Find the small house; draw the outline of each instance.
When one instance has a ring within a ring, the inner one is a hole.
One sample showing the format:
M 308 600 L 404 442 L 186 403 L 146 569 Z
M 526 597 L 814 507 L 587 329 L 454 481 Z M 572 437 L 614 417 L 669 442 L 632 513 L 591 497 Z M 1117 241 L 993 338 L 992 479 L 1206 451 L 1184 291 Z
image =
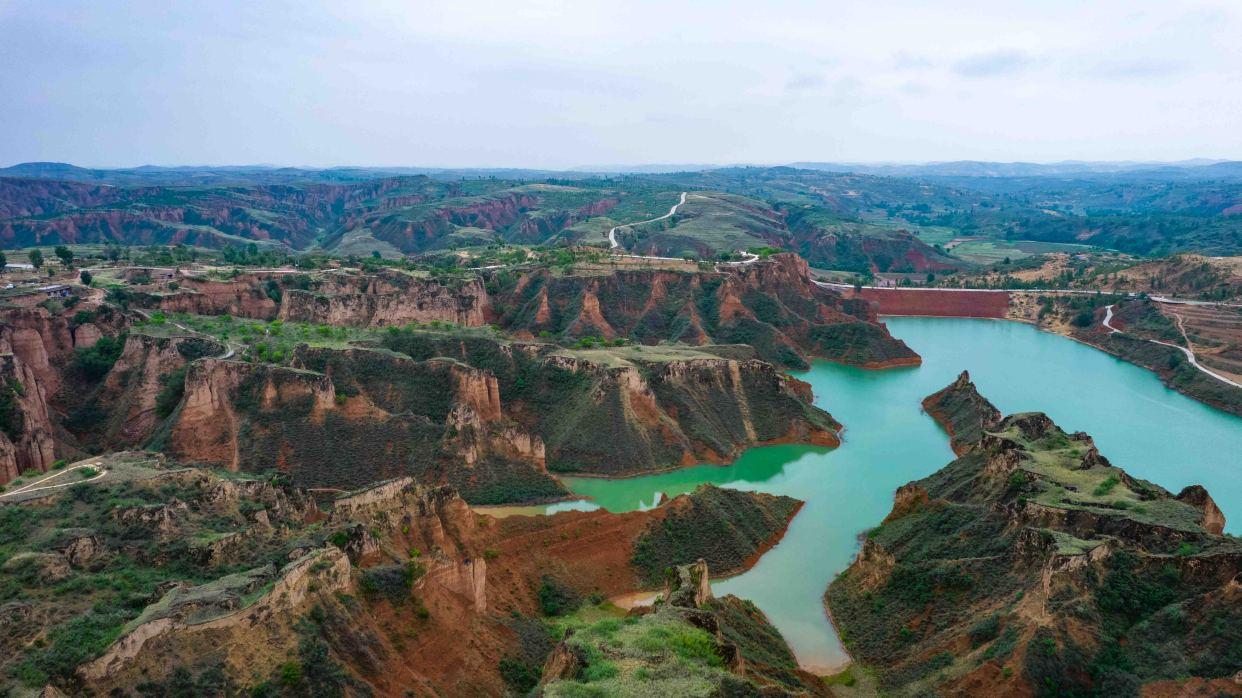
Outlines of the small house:
M 54 284 L 40 287 L 39 286 L 38 291 L 46 295 L 47 298 L 64 298 L 72 295 L 72 291 L 70 287 L 64 284 Z

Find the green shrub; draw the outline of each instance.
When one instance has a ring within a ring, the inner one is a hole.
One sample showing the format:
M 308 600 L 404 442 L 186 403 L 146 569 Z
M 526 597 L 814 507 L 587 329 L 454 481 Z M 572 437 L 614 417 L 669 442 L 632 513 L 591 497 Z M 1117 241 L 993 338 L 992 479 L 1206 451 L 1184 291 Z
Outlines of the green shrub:
M 156 412 L 161 418 L 165 418 L 172 414 L 183 397 L 185 378 L 188 368 L 188 364 L 173 370 L 162 379 L 162 388 L 156 399 Z
M 538 590 L 538 596 L 542 612 L 547 616 L 557 616 L 571 613 L 581 605 L 581 597 L 576 591 L 549 575 L 544 575 L 541 580 L 540 586 Z
M 533 690 L 538 684 L 542 674 L 542 667 L 533 665 L 514 657 L 503 657 L 499 663 L 499 669 L 502 677 L 506 683 L 518 693 L 524 695 Z
M 103 378 L 108 372 L 119 357 L 124 347 L 124 335 L 120 337 L 101 337 L 92 347 L 76 349 L 73 364 L 78 374 L 88 381 L 95 382 Z
M 1100 483 L 1093 491 L 1093 495 L 1097 497 L 1102 497 L 1108 495 L 1121 480 L 1115 475 L 1111 475 Z
M 994 639 L 998 636 L 1000 628 L 1000 619 L 998 614 L 994 613 L 975 623 L 968 631 L 973 646 L 977 647 L 985 643 Z

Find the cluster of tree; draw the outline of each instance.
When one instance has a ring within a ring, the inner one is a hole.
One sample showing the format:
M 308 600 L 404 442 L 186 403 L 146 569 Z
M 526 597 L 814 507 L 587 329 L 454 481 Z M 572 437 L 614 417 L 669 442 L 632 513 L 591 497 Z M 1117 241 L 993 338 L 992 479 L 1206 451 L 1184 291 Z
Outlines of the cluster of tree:
M 266 267 L 281 266 L 289 263 L 290 259 L 286 252 L 276 249 L 260 249 L 256 243 L 250 243 L 244 246 L 229 246 L 222 249 L 221 254 L 223 261 L 230 264 L 241 266 L 255 266 Z

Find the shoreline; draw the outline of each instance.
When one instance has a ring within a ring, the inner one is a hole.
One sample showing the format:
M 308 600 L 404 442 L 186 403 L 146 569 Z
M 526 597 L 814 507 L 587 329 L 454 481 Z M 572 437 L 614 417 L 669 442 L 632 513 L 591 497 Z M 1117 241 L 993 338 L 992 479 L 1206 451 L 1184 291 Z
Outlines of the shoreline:
M 1160 371 L 1122 356 L 1109 350 L 1105 347 L 1088 339 L 1057 331 L 1025 318 L 1013 317 L 987 317 L 952 315 L 940 315 L 884 314 L 879 317 L 907 317 L 941 319 L 989 320 L 1024 324 L 1034 327 L 1041 332 L 1065 338 L 1101 352 L 1119 361 L 1154 374 L 1166 388 L 1202 404 L 1230 415 L 1242 417 L 1242 415 L 1202 397 L 1171 384 Z M 1126 335 L 1140 341 L 1149 342 L 1152 341 L 1132 335 Z

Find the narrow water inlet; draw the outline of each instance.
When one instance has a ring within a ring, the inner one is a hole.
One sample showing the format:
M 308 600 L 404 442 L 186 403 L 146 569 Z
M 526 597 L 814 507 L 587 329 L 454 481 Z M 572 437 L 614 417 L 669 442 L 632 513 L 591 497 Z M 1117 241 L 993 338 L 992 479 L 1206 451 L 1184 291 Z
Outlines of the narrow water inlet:
M 716 594 L 734 594 L 752 600 L 781 631 L 805 667 L 824 671 L 841 665 L 847 658 L 823 609 L 823 594 L 834 576 L 847 567 L 859 546 L 859 535 L 882 520 L 890 511 L 895 488 L 930 474 L 953 459 L 946 434 L 920 408 L 922 398 L 948 384 L 966 368 L 982 393 L 1004 412 L 1045 411 L 1065 430 L 1091 433 L 1104 456 L 1133 475 L 1176 491 L 1189 484 L 1204 484 L 1227 517 L 1227 532 L 1242 532 L 1242 479 L 1237 478 L 1237 454 L 1242 453 L 1242 419 L 1199 403 L 1164 387 L 1153 373 L 1066 338 L 1015 322 L 936 318 L 888 318 L 889 328 L 925 358 L 922 367 L 868 371 L 821 362 L 797 376 L 813 385 L 816 402 L 846 426 L 842 445 L 834 450 L 785 444 L 751 449 L 730 466 L 701 465 L 650 476 L 622 479 L 564 478 L 571 490 L 614 512 L 653 507 L 662 493 L 675 497 L 704 483 L 794 496 L 807 502 L 782 540 L 747 573 L 712 584 Z M 528 510 L 532 513 L 583 507 L 583 502 L 566 502 Z

